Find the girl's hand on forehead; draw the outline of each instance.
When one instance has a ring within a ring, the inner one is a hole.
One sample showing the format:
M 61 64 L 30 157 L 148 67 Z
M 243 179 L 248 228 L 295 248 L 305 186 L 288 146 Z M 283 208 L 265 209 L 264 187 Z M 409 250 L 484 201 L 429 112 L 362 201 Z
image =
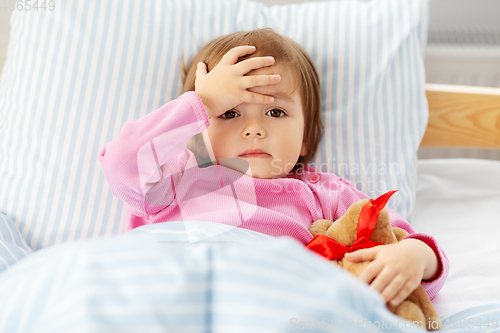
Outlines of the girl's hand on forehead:
M 274 102 L 274 97 L 248 91 L 247 89 L 255 87 L 276 84 L 281 80 L 280 75 L 258 75 L 244 76 L 251 71 L 274 64 L 274 58 L 270 57 L 254 57 L 237 63 L 237 60 L 241 57 L 252 53 L 256 50 L 254 46 L 239 46 L 232 49 L 225 54 L 217 65 L 207 74 L 207 68 L 205 63 L 199 62 L 197 66 L 195 84 L 195 91 L 201 99 L 210 118 L 219 116 L 225 112 L 243 103 L 270 104 Z

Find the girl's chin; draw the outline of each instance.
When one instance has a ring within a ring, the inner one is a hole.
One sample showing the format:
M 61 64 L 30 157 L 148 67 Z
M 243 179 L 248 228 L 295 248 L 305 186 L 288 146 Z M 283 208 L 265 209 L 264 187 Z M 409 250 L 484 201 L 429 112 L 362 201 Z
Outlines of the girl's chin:
M 246 174 L 248 170 L 249 172 L 250 166 L 249 162 L 243 159 L 237 158 L 218 158 L 217 160 L 217 164 L 221 165 L 240 172 Z

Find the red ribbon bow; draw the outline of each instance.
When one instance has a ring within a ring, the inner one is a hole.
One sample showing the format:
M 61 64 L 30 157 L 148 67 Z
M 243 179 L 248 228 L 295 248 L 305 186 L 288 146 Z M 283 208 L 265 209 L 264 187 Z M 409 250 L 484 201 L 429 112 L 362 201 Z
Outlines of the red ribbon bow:
M 384 245 L 384 243 L 372 241 L 370 239 L 381 211 L 385 206 L 390 197 L 398 190 L 394 190 L 384 194 L 375 199 L 369 199 L 371 200 L 362 207 L 358 221 L 358 228 L 356 242 L 351 246 L 347 246 L 336 241 L 331 238 L 324 235 L 317 235 L 305 246 L 308 248 L 331 260 L 340 260 L 344 257 L 345 253 L 352 252 L 361 249 L 369 248 L 380 245 Z

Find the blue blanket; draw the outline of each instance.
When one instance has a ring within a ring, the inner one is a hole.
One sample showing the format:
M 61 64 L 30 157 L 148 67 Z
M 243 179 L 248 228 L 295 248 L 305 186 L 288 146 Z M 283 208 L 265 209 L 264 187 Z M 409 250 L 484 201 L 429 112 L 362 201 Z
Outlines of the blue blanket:
M 32 253 L 0 274 L 0 332 L 227 332 L 321 332 L 344 331 L 360 332 L 395 331 L 414 331 L 413 325 L 388 312 L 380 296 L 354 277 L 306 248 L 296 240 L 286 237 L 276 238 L 247 230 L 209 222 L 190 221 L 162 223 L 140 227 L 115 238 L 61 244 Z

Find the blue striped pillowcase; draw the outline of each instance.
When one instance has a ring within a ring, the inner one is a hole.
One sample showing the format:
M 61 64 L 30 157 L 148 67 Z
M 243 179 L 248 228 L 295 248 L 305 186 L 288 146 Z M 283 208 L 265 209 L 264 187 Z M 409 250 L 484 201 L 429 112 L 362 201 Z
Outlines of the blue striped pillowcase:
M 99 148 L 116 137 L 125 121 L 141 117 L 181 94 L 180 65 L 182 58 L 187 60 L 203 45 L 215 37 L 235 31 L 269 26 L 299 42 L 311 55 L 320 75 L 325 135 L 311 164 L 321 171 L 334 172 L 350 181 L 362 191 L 374 197 L 390 189 L 401 190 L 388 204 L 408 219 L 414 204 L 416 172 L 416 152 L 426 125 L 428 112 L 424 88 L 425 79 L 422 55 L 426 40 L 428 0 L 333 1 L 268 7 L 260 3 L 244 0 L 161 0 L 85 1 L 68 0 L 56 2 L 54 11 L 15 11 L 11 19 L 11 39 L 0 85 L 0 212 L 11 217 L 33 250 L 72 240 L 111 236 L 123 232 L 127 213 L 126 207 L 110 192 L 96 157 Z

